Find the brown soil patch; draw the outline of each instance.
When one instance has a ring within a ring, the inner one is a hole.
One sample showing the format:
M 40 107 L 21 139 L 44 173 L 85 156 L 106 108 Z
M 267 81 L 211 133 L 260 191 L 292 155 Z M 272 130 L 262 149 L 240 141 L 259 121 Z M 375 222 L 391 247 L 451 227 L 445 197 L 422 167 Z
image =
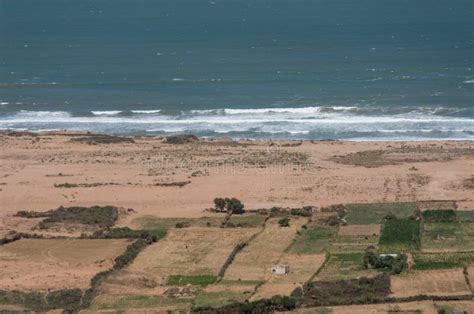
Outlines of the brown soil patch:
M 413 271 L 404 275 L 391 277 L 391 289 L 394 297 L 405 297 L 425 294 L 430 295 L 444 296 L 453 295 L 466 295 L 471 293 L 466 283 L 462 269 L 455 269 L 451 270 L 421 271 Z
M 88 288 L 91 279 L 96 273 L 112 268 L 114 258 L 123 253 L 129 242 L 125 240 L 75 240 L 53 239 L 23 239 L 4 245 L 0 246 L 0 289 L 11 290 L 38 290 L 70 288 Z
M 338 235 L 343 236 L 365 236 L 380 235 L 381 225 L 377 224 L 372 224 L 370 225 L 352 225 L 342 226 L 339 228 Z

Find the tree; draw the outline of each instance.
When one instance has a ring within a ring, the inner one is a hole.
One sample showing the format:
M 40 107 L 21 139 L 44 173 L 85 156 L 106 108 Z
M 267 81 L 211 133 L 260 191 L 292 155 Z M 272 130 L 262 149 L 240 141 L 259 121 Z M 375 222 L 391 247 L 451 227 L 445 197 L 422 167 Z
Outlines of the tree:
M 224 211 L 226 206 L 226 200 L 222 198 L 215 198 L 214 201 L 215 207 L 217 210 Z

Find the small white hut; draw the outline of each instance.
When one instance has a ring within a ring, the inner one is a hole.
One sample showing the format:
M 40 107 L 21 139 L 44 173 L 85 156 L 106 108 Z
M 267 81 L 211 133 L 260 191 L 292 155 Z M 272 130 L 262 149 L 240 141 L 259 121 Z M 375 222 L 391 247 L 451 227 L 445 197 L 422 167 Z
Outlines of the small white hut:
M 272 267 L 271 266 L 271 270 L 272 274 L 281 275 L 288 274 L 289 272 L 289 266 L 287 265 L 276 265 Z

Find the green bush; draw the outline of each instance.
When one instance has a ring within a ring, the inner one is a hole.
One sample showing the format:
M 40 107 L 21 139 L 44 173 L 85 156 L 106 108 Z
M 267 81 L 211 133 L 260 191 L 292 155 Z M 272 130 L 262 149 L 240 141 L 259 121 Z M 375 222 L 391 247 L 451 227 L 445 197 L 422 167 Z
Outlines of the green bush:
M 290 226 L 289 221 L 289 219 L 285 217 L 285 218 L 280 219 L 278 222 L 279 226 L 282 227 L 288 227 Z
M 214 201 L 215 209 L 219 211 L 227 211 L 228 213 L 237 214 L 242 214 L 245 212 L 244 209 L 244 204 L 239 200 L 235 198 L 215 198 Z

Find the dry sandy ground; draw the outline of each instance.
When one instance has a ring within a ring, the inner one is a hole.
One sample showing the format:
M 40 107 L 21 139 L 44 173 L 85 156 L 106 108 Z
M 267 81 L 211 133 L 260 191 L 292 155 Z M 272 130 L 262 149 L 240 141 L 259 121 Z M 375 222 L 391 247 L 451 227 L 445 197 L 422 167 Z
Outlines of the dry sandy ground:
M 92 145 L 70 141 L 82 135 L 60 134 L 46 134 L 35 137 L 0 135 L 0 232 L 11 229 L 22 229 L 21 224 L 12 225 L 11 215 L 20 210 L 45 211 L 63 205 L 112 205 L 135 209 L 136 213 L 123 220 L 121 224 L 126 225 L 137 216 L 150 214 L 165 217 L 197 217 L 203 215 L 203 210 L 211 206 L 214 198 L 232 196 L 241 199 L 248 208 L 309 205 L 322 206 L 338 203 L 406 201 L 436 199 L 457 200 L 459 209 L 474 209 L 474 192 L 465 182 L 474 176 L 474 152 L 472 142 L 305 142 L 295 147 L 292 143 L 210 141 L 179 145 L 165 144 L 161 138 L 135 138 L 135 143 L 122 143 Z M 192 182 L 183 187 L 155 185 L 161 183 L 188 181 Z M 58 188 L 53 185 L 66 183 L 79 184 L 73 188 Z M 24 226 L 27 231 L 32 226 Z
M 467 295 L 472 293 L 466 283 L 462 269 L 452 269 L 448 270 L 424 271 L 415 271 L 398 276 L 391 276 L 391 289 L 394 297 L 406 297 L 418 295 L 436 295 L 440 296 L 459 295 Z
M 124 252 L 125 248 L 129 243 L 125 240 L 70 240 L 56 239 L 52 240 L 34 239 L 21 239 L 21 240 L 0 246 L 0 289 L 11 290 L 40 290 L 70 288 L 89 288 L 90 280 L 96 273 L 109 269 L 113 264 L 113 259 Z

